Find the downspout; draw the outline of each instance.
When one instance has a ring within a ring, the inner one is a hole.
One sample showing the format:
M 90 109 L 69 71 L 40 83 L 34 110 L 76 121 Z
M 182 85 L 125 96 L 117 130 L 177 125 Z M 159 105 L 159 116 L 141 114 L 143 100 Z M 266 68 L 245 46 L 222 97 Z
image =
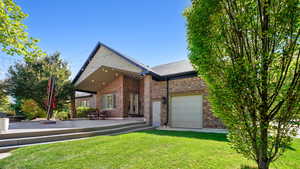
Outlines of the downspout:
M 166 81 L 167 84 L 166 85 L 167 92 L 166 99 L 166 104 L 167 108 L 166 106 L 167 113 L 165 114 L 167 114 L 165 126 L 168 126 L 169 118 L 169 78 L 166 78 L 167 83 Z

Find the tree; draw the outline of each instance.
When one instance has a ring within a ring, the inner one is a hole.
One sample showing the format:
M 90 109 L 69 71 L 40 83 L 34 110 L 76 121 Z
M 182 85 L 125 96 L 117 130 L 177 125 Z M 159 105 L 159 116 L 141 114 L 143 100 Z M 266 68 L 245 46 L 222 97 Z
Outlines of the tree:
M 22 22 L 28 15 L 22 12 L 21 8 L 12 1 L 14 0 L 0 0 L 0 50 L 10 55 L 14 55 L 15 54 L 25 56 L 25 59 L 30 60 L 30 58 L 39 56 L 43 54 L 41 50 L 36 46 L 37 40 L 28 36 L 28 33 L 25 31 L 26 27 Z
M 70 94 L 73 89 L 73 87 L 69 79 L 71 74 L 68 68 L 68 64 L 61 59 L 59 53 L 56 53 L 50 56 L 35 58 L 33 62 L 31 61 L 25 61 L 25 63 L 18 63 L 10 67 L 8 71 L 8 78 L 5 82 L 6 90 L 9 95 L 20 100 L 27 100 L 31 99 L 36 102 L 37 105 L 46 112 L 47 108 L 47 94 L 48 80 L 51 76 L 55 77 L 56 81 L 56 89 L 55 96 L 57 103 L 57 109 L 59 110 L 64 108 L 64 106 L 70 98 Z
M 34 100 L 30 99 L 26 100 L 24 100 L 21 106 L 22 113 L 23 111 L 27 119 L 34 119 L 40 117 L 38 118 L 42 118 L 46 117 L 46 112 L 38 106 L 38 105 Z
M 9 113 L 10 113 L 10 103 L 8 95 L 7 96 L 4 89 L 4 85 L 2 81 L 0 81 L 0 112 Z
M 245 156 L 256 161 L 259 169 L 267 169 L 272 161 L 277 160 L 291 142 L 293 134 L 298 126 L 294 126 L 290 121 L 299 119 L 300 105 L 300 43 L 299 39 L 300 31 L 300 19 L 299 0 L 192 0 L 192 6 L 186 9 L 185 14 L 187 21 L 187 28 L 188 48 L 190 52 L 189 57 L 195 68 L 208 85 L 210 101 L 214 112 L 229 129 L 229 138 L 234 148 Z

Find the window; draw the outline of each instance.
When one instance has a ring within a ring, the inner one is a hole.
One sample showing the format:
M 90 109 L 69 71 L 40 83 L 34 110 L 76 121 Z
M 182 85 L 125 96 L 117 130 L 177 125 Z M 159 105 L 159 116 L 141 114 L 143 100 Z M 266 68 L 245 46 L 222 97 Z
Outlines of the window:
M 89 101 L 85 100 L 81 101 L 80 100 L 79 106 L 82 107 L 89 107 Z
M 114 94 L 105 94 L 107 95 L 103 95 L 102 98 L 102 109 L 106 109 L 107 110 L 116 108 L 116 95 Z

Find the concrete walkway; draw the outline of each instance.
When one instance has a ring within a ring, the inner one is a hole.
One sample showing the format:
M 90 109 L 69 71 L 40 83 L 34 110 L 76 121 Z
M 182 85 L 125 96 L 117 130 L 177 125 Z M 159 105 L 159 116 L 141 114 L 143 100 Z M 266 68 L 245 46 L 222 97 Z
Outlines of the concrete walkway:
M 228 133 L 228 130 L 224 129 L 217 129 L 207 128 L 197 129 L 193 129 L 177 128 L 164 127 L 160 127 L 156 129 L 161 130 L 177 131 L 192 131 L 196 132 L 211 133 Z M 300 138 L 300 129 L 298 129 L 298 130 L 297 134 L 298 133 L 295 138 Z
M 0 160 L 10 156 L 12 154 L 10 153 L 0 153 Z
M 32 132 L 41 131 L 60 130 L 64 129 L 85 128 L 96 127 L 109 126 L 122 124 L 126 124 L 139 121 L 144 121 L 144 119 L 142 118 L 127 118 L 129 119 L 124 119 L 104 120 L 80 120 L 60 121 L 56 121 L 56 124 L 42 124 L 38 121 L 20 122 L 9 123 L 9 128 L 7 133 L 17 133 Z
M 225 129 L 217 129 L 209 128 L 195 129 L 179 128 L 162 127 L 161 127 L 157 128 L 159 130 L 177 131 L 192 131 L 196 132 L 211 133 L 227 133 L 229 132 Z

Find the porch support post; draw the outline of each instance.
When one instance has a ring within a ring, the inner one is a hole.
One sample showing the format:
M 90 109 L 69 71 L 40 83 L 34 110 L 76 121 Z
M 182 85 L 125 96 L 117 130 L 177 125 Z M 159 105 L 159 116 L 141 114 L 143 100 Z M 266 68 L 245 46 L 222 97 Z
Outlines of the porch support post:
M 151 75 L 147 75 L 145 76 L 144 77 L 144 117 L 146 120 L 147 124 L 152 124 L 152 112 L 151 114 L 152 110 L 151 97 L 151 87 L 152 77 Z
M 75 101 L 75 91 L 76 90 L 72 91 L 71 98 L 71 119 L 74 118 L 78 117 L 77 116 L 76 108 Z

